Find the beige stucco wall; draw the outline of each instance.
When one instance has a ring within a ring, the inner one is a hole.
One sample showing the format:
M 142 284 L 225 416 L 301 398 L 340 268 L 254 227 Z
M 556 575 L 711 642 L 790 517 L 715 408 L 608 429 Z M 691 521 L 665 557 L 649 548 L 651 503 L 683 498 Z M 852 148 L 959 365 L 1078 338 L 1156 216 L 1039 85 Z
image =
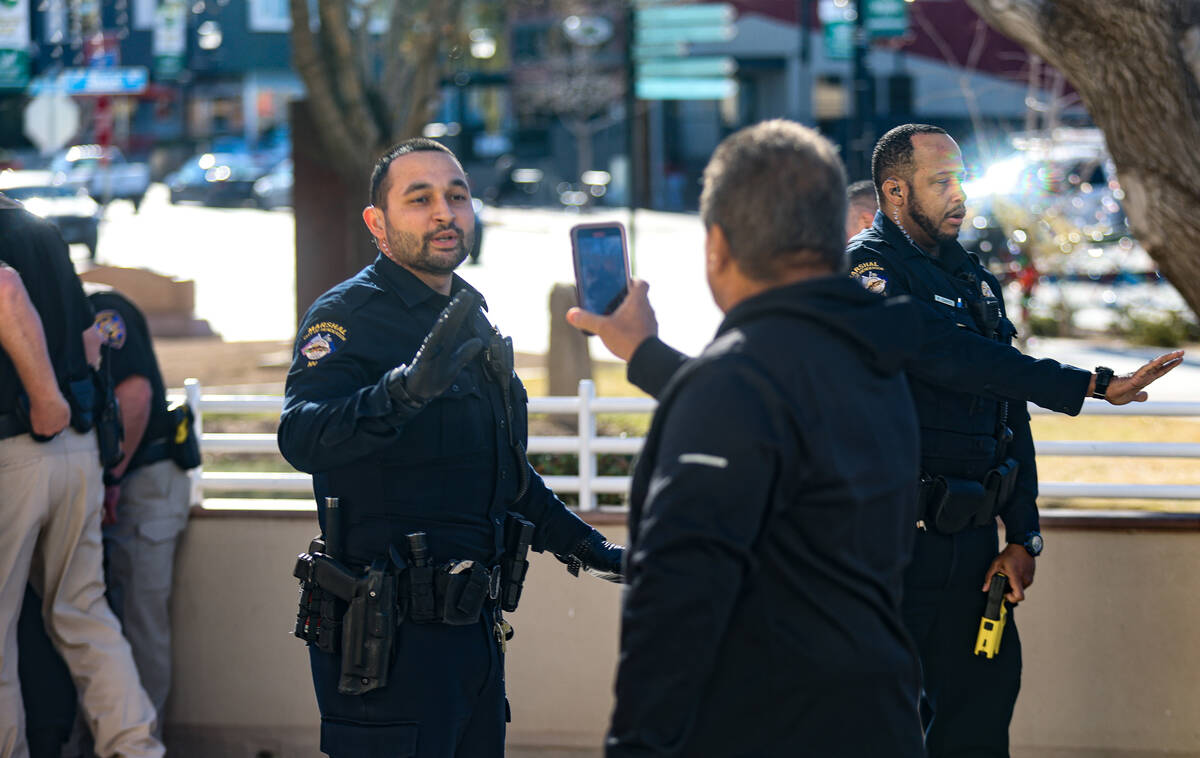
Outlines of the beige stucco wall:
M 1012 731 L 1015 757 L 1066 758 L 1166 755 L 1200 757 L 1200 654 L 1196 650 L 1200 620 L 1200 530 L 1123 530 L 1058 527 L 1046 519 L 1047 546 L 1029 600 L 1016 611 L 1025 648 L 1025 676 Z M 255 756 L 260 749 L 278 756 L 316 756 L 317 715 L 303 644 L 291 636 L 297 584 L 290 574 L 296 553 L 304 549 L 316 526 L 314 517 L 206 515 L 192 519 L 179 555 L 173 610 L 176 674 L 166 722 L 174 755 Z M 520 610 L 511 616 L 518 635 L 510 644 L 507 673 L 514 720 L 510 727 L 510 755 L 596 755 L 611 708 L 612 675 L 616 658 L 619 588 L 587 577 L 572 579 L 552 557 L 536 556 Z M 626 537 L 622 526 L 604 523 L 602 530 L 618 541 Z

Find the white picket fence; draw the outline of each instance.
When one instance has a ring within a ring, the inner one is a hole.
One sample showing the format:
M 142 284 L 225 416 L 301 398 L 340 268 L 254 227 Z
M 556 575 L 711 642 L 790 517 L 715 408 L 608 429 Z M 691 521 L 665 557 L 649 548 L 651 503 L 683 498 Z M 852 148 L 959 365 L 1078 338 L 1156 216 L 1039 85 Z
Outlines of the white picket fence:
M 580 381 L 578 396 L 530 398 L 529 413 L 576 415 L 579 433 L 575 435 L 529 437 L 528 451 L 532 454 L 570 454 L 579 456 L 578 476 L 545 476 L 548 487 L 559 493 L 578 493 L 581 511 L 595 511 L 597 494 L 627 494 L 631 477 L 598 475 L 596 456 L 602 454 L 637 454 L 645 438 L 597 436 L 597 414 L 626 413 L 652 413 L 656 404 L 651 398 L 597 398 L 592 381 Z M 280 414 L 283 397 L 259 395 L 203 395 L 199 381 L 190 378 L 185 384 L 185 393 L 195 413 L 202 451 L 217 453 L 278 453 L 275 434 L 203 433 L 204 413 L 236 414 L 265 413 Z M 205 498 L 237 492 L 249 492 L 311 496 L 311 476 L 301 473 L 227 472 L 198 469 L 193 473 L 193 503 L 204 504 Z M 1200 500 L 1200 484 L 1133 484 L 1042 481 L 1038 486 L 1042 496 L 1055 498 Z M 1037 441 L 1036 448 L 1038 455 L 1139 458 L 1144 457 L 1200 459 L 1200 443 L 1175 443 L 1080 441 Z M 1153 402 L 1116 406 L 1088 399 L 1083 413 L 1094 415 L 1200 417 L 1200 402 Z M 1031 405 L 1031 414 L 1050 413 Z

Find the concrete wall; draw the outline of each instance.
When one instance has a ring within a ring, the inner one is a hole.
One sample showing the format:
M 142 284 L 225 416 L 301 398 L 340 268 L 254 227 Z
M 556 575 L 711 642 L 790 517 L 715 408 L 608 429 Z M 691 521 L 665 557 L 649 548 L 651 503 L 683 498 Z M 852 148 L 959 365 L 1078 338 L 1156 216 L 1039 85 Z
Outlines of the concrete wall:
M 1044 518 L 1047 545 L 1030 598 L 1016 611 L 1025 651 L 1023 690 L 1012 729 L 1015 758 L 1107 758 L 1111 756 L 1200 756 L 1200 656 L 1193 647 L 1200 624 L 1200 526 L 1195 519 L 1162 522 L 1062 519 Z M 296 553 L 304 549 L 316 526 L 313 514 L 205 514 L 193 518 L 179 554 L 173 610 L 176 674 L 167 716 L 167 739 L 173 756 L 316 756 L 318 718 L 303 643 L 291 636 L 297 590 L 291 571 Z M 510 618 L 517 632 L 509 647 L 507 674 L 513 718 L 509 734 L 510 755 L 596 756 L 612 706 L 611 689 L 617 646 L 619 588 L 587 577 L 571 578 L 552 557 L 536 556 L 520 610 Z M 598 526 L 613 539 L 625 540 L 625 528 L 611 518 Z

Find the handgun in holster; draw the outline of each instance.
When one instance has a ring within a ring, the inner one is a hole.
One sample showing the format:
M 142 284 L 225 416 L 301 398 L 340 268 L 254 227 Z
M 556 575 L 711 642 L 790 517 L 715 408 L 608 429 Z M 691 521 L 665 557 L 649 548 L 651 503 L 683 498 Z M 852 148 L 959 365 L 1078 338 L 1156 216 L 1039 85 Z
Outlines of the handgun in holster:
M 975 647 L 975 655 L 993 659 L 999 652 L 1003 632 L 1006 624 L 1008 612 L 1004 597 L 1008 589 L 1008 577 L 1002 573 L 995 573 L 991 579 L 987 602 L 981 621 Z
M 527 520 L 521 514 L 509 512 L 505 524 L 505 553 L 502 565 L 501 609 L 506 612 L 515 611 L 518 605 L 529 566 L 527 557 L 535 529 L 534 524 Z
M 343 621 L 341 673 L 338 686 L 339 694 L 359 695 L 387 685 L 395 632 L 397 625 L 397 571 L 393 569 L 394 557 L 377 559 L 355 583 Z

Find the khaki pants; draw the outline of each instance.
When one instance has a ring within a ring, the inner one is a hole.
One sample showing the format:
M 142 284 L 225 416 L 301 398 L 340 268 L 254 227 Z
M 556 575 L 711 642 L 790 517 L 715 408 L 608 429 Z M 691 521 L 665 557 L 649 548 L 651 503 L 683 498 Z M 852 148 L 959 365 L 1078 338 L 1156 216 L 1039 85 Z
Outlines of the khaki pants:
M 164 755 L 164 748 L 152 735 L 155 718 L 154 709 L 140 685 L 128 644 L 104 598 L 100 520 L 102 489 L 95 434 L 79 434 L 69 429 L 48 443 L 36 443 L 26 434 L 0 441 L 0 581 L 0 624 L 3 630 L 3 644 L 0 648 L 0 758 L 24 758 L 28 755 L 24 737 L 24 714 L 18 678 L 16 626 L 27 580 L 41 593 L 47 633 L 69 667 L 100 757 L 155 758 Z
M 117 508 L 117 522 L 103 528 L 108 596 L 112 609 L 121 622 L 124 635 L 129 641 L 142 684 L 159 715 L 157 736 L 161 736 L 162 718 L 170 688 L 171 648 L 169 605 L 175 554 L 180 534 L 186 526 L 189 512 L 190 479 L 172 460 L 164 460 L 135 470 L 123 480 Z

